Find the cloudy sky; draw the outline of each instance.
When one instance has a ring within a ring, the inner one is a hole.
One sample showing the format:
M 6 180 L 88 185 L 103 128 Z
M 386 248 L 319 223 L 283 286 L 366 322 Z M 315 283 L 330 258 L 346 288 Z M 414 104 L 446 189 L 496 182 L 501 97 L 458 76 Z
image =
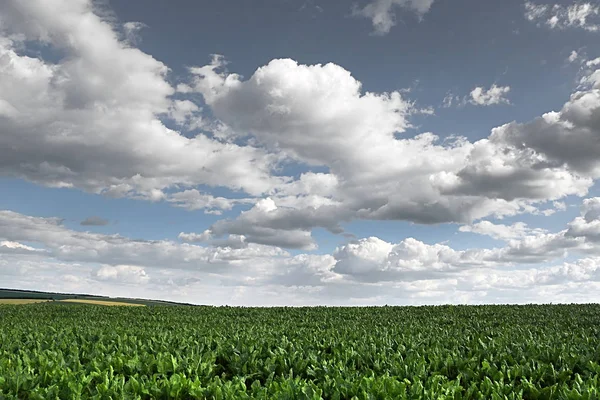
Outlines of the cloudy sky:
M 596 2 L 495 0 L 231 0 L 209 1 L 181 0 L 5 0 L 0 2 L 0 287 L 162 299 L 214 305 L 317 305 L 570 302 L 600 302 L 600 5 Z

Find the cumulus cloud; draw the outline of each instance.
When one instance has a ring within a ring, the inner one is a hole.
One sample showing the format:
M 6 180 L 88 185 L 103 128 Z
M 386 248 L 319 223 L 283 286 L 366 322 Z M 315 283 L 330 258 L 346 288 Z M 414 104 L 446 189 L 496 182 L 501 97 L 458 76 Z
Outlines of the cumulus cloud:
M 196 128 L 201 128 L 205 125 L 201 115 L 202 108 L 189 100 L 174 100 L 170 106 L 168 112 L 168 116 L 180 126 L 189 130 Z
M 343 229 L 338 225 L 343 216 L 339 215 L 340 209 L 334 206 L 323 205 L 318 207 L 306 207 L 301 209 L 285 207 L 278 207 L 273 199 L 267 198 L 258 201 L 250 210 L 241 212 L 239 216 L 234 219 L 226 219 L 218 221 L 209 228 L 207 232 L 212 236 L 221 236 L 229 234 L 243 235 L 247 242 L 252 243 L 308 250 L 316 249 L 317 245 L 311 236 L 311 229 L 316 226 L 324 228 L 333 233 L 342 233 Z
M 106 265 L 94 272 L 93 277 L 100 280 L 117 282 L 121 283 L 144 284 L 148 283 L 150 279 L 145 270 L 139 266 L 125 265 L 118 265 L 114 266 Z
M 139 33 L 143 28 L 148 27 L 144 23 L 132 21 L 130 21 L 123 24 L 123 29 L 126 41 L 132 45 L 138 44 L 141 40 Z
M 582 237 L 591 242 L 600 243 L 600 198 L 584 199 L 582 210 L 582 215 L 574 220 L 569 224 L 569 228 L 565 235 L 572 237 Z
M 110 221 L 106 219 L 102 218 L 98 216 L 91 216 L 87 218 L 80 222 L 80 225 L 85 226 L 103 226 L 108 225 Z
M 582 90 L 576 93 L 561 111 L 524 124 L 511 123 L 495 129 L 489 137 L 473 143 L 461 137 L 440 138 L 433 133 L 407 134 L 412 116 L 423 111 L 400 92 L 366 93 L 350 72 L 336 64 L 303 65 L 289 59 L 276 59 L 257 69 L 248 79 L 227 71 L 223 56 L 215 56 L 209 65 L 190 68 L 191 80 L 176 86 L 180 96 L 200 93 L 214 118 L 204 121 L 201 108 L 189 99 L 174 99 L 175 91 L 167 80 L 168 66 L 120 40 L 113 26 L 96 15 L 90 3 L 80 0 L 69 8 L 61 0 L 56 0 L 52 13 L 39 2 L 11 2 L 3 4 L 4 30 L 22 36 L 5 36 L 0 43 L 6 65 L 0 82 L 1 144 L 0 173 L 52 186 L 75 187 L 109 196 L 169 202 L 175 206 L 217 214 L 237 206 L 272 200 L 276 210 L 256 208 L 210 228 L 216 238 L 232 234 L 245 236 L 248 243 L 276 243 L 297 248 L 315 247 L 309 232 L 316 226 L 341 234 L 340 223 L 354 219 L 398 219 L 421 223 L 470 222 L 477 219 L 537 211 L 537 205 L 569 195 L 584 195 L 595 179 L 594 108 L 598 78 L 591 63 Z M 69 56 L 56 63 L 26 56 L 19 51 L 31 40 L 41 40 Z M 186 128 L 198 123 L 211 132 L 190 137 L 167 128 L 159 119 L 163 116 Z M 222 185 L 243 192 L 235 198 L 217 197 L 199 188 Z M 292 162 L 308 170 L 296 178 L 278 175 L 281 165 Z M 503 101 L 493 87 L 472 97 L 483 104 Z M 86 17 L 90 24 L 70 24 L 65 21 Z M 309 172 L 314 167 L 323 168 L 324 172 Z M 35 20 L 37 24 L 24 24 L 23 20 Z M 562 156 L 555 151 L 567 148 Z
M 179 207 L 187 209 L 192 211 L 197 210 L 204 210 L 205 213 L 210 214 L 221 215 L 223 211 L 231 210 L 234 206 L 242 204 L 251 204 L 255 201 L 251 199 L 232 199 L 221 197 L 216 197 L 206 193 L 202 193 L 196 189 L 191 189 L 180 192 L 172 193 L 168 198 L 167 201 Z
M 345 129 L 362 132 L 368 129 L 373 134 L 372 138 L 363 138 L 363 144 L 376 145 L 377 141 L 392 138 L 393 132 L 402 132 L 410 126 L 406 116 L 413 110 L 412 104 L 402 98 L 399 92 L 379 94 L 371 93 L 361 94 L 361 84 L 351 76 L 350 72 L 335 64 L 302 65 L 290 59 L 277 59 L 260 68 L 246 81 L 242 81 L 239 75 L 223 71 L 224 63 L 222 57 L 215 57 L 210 65 L 190 68 L 190 72 L 194 74 L 193 89 L 201 93 L 216 116 L 244 136 L 249 132 L 267 147 L 279 149 L 298 160 L 313 165 L 322 165 L 332 161 L 334 150 L 346 152 L 351 151 L 358 156 L 361 152 L 353 147 L 359 144 L 355 135 L 344 134 Z M 354 170 L 359 169 L 365 157 L 357 157 L 359 164 Z
M 587 2 L 579 2 L 566 6 L 560 4 L 548 5 L 541 5 L 526 1 L 525 4 L 525 18 L 530 21 L 535 22 L 539 25 L 544 24 L 552 29 L 578 28 L 593 32 L 599 31 L 600 27 L 597 20 L 600 9 L 597 5 Z
M 367 18 L 371 20 L 374 28 L 374 34 L 379 35 L 386 35 L 396 23 L 396 9 L 402 8 L 407 9 L 413 12 L 420 18 L 430 10 L 434 0 L 370 0 L 368 4 L 361 8 L 357 6 L 353 6 L 352 15 Z
M 164 276 L 167 295 L 177 297 L 186 289 L 215 292 L 235 303 L 273 295 L 295 304 L 298 299 L 377 302 L 394 297 L 399 290 L 409 298 L 446 299 L 449 293 L 470 301 L 501 298 L 515 265 L 550 263 L 570 253 L 586 253 L 586 263 L 560 265 L 556 271 L 584 269 L 585 273 L 559 273 L 539 296 L 571 296 L 575 288 L 595 289 L 574 276 L 592 276 L 597 260 L 597 218 L 593 199 L 585 201 L 583 213 L 560 232 L 548 232 L 521 224 L 502 225 L 480 220 L 526 213 L 549 213 L 548 204 L 559 210 L 566 195 L 584 196 L 600 174 L 599 145 L 600 59 L 586 61 L 580 86 L 559 110 L 522 123 L 511 122 L 493 129 L 489 136 L 473 142 L 459 136 L 441 138 L 430 132 L 417 132 L 410 119 L 425 108 L 408 99 L 405 91 L 367 92 L 351 72 L 336 63 L 305 65 L 290 59 L 273 59 L 246 78 L 228 71 L 224 56 L 214 56 L 211 64 L 189 68 L 189 80 L 172 86 L 167 66 L 134 46 L 133 40 L 121 39 L 124 29 L 100 17 L 90 1 L 10 1 L 0 4 L 0 174 L 22 178 L 48 186 L 71 187 L 109 196 L 168 202 L 174 206 L 216 214 L 247 206 L 240 214 L 179 235 L 179 240 L 148 241 L 69 230 L 58 219 L 30 217 L 7 211 L 0 213 L 0 272 L 11 271 L 13 282 L 29 285 L 25 276 L 40 264 L 37 280 L 50 278 L 50 270 L 73 285 L 104 284 L 148 277 L 143 290 L 154 290 Z M 456 222 L 466 224 L 460 230 L 489 235 L 507 242 L 500 248 L 457 250 L 445 244 L 429 244 L 410 238 L 391 244 L 377 238 L 365 238 L 342 245 L 332 255 L 291 255 L 281 248 L 312 250 L 318 245 L 310 233 L 317 226 L 335 234 L 344 234 L 343 223 L 354 219 L 401 220 L 429 224 Z M 411 8 L 422 16 L 433 2 L 378 1 L 359 9 L 384 31 L 394 24 L 394 7 Z M 507 103 L 508 87 L 478 88 L 463 100 L 483 105 Z M 577 8 L 551 27 L 588 26 L 594 10 Z M 31 57 L 25 49 L 37 41 L 64 56 L 56 60 Z M 546 20 L 554 7 L 532 10 L 533 19 Z M 211 186 L 226 186 L 231 195 L 217 196 L 209 191 Z M 544 267 L 527 268 L 534 286 Z M 298 168 L 298 176 L 281 176 L 288 164 Z M 487 289 L 484 277 L 497 276 L 496 285 Z M 449 105 L 463 101 L 450 93 Z M 204 100 L 202 106 L 193 101 L 199 92 Z M 187 131 L 184 135 L 166 125 Z
M 0 253 L 7 254 L 31 254 L 37 252 L 42 252 L 45 250 L 35 248 L 24 244 L 19 242 L 14 241 L 2 240 L 0 243 Z
M 495 224 L 489 221 L 481 221 L 472 225 L 464 225 L 458 228 L 460 232 L 470 232 L 489 236 L 495 239 L 503 240 L 518 239 L 533 234 L 540 234 L 546 232 L 543 230 L 529 228 L 524 222 L 517 222 L 511 225 Z
M 100 263 L 108 265 L 133 265 L 158 268 L 166 266 L 185 269 L 204 268 L 210 269 L 220 265 L 225 266 L 232 260 L 252 258 L 284 256 L 288 253 L 278 248 L 253 244 L 243 248 L 205 247 L 165 240 L 153 241 L 135 240 L 115 234 L 111 235 L 74 231 L 65 227 L 60 219 L 33 217 L 9 211 L 0 211 L 0 240 L 11 242 L 33 242 L 41 244 L 48 255 L 65 262 Z
M 262 244 L 288 230 L 296 242 L 292 247 L 307 248 L 312 227 L 322 227 L 339 234 L 339 221 L 357 219 L 402 219 L 420 223 L 469 222 L 489 216 L 503 217 L 523 213 L 551 213 L 549 209 L 539 210 L 538 205 L 570 195 L 584 196 L 596 177 L 594 127 L 584 127 L 585 107 L 594 113 L 596 80 L 591 63 L 585 90 L 575 93 L 560 112 L 549 113 L 525 124 L 510 123 L 494 129 L 489 137 L 472 143 L 461 137 L 451 137 L 442 141 L 431 132 L 403 138 L 404 132 L 411 128 L 410 118 L 417 108 L 399 92 L 376 94 L 362 91 L 360 83 L 346 70 L 334 64 L 301 65 L 291 59 L 275 60 L 256 70 L 248 79 L 227 71 L 224 57 L 214 56 L 211 64 L 190 69 L 193 77 L 185 86 L 185 92 L 200 92 L 218 120 L 230 128 L 227 133 L 233 138 L 250 138 L 256 143 L 305 165 L 327 167 L 327 173 L 303 173 L 300 178 L 274 186 L 267 200 L 273 209 L 255 208 L 232 220 L 221 221 L 211 228 L 217 236 L 231 234 L 243 235 L 251 242 L 255 236 Z M 475 91 L 472 100 L 479 104 L 502 103 L 509 87 L 492 86 L 489 90 Z M 560 135 L 567 133 L 574 138 L 566 146 L 569 150 L 563 154 Z M 584 154 L 566 162 L 562 160 L 570 154 Z M 548 139 L 547 124 L 554 130 Z
M 119 38 L 116 28 L 98 15 L 92 2 L 84 0 L 69 1 L 61 0 L 23 2 L 11 0 L 0 5 L 0 69 L 0 174 L 17 177 L 52 187 L 72 187 L 116 197 L 126 196 L 156 201 L 164 198 L 164 190 L 174 186 L 188 188 L 198 185 L 225 186 L 235 190 L 242 189 L 257 196 L 284 179 L 269 173 L 277 158 L 254 147 L 225 143 L 203 134 L 189 138 L 165 126 L 160 120 L 160 116 L 169 116 L 177 122 L 189 125 L 199 108 L 186 100 L 173 100 L 174 89 L 167 80 L 169 67 Z M 23 51 L 34 42 L 42 42 L 51 50 L 63 55 L 57 62 L 31 57 Z M 128 25 L 130 31 L 140 25 Z
M 70 230 L 63 226 L 60 219 L 32 217 L 8 211 L 0 211 L 0 248 L 23 249 L 22 253 L 0 251 L 0 275 L 4 282 L 26 288 L 42 281 L 49 290 L 56 287 L 88 292 L 91 287 L 109 294 L 127 287 L 131 296 L 160 298 L 216 304 L 411 304 L 445 302 L 498 302 L 557 301 L 573 301 L 584 293 L 592 297 L 599 286 L 594 283 L 600 281 L 600 241 L 596 226 L 600 218 L 600 198 L 591 198 L 584 201 L 581 216 L 569 223 L 567 229 L 553 233 L 521 225 L 503 226 L 480 224 L 472 228 L 484 234 L 491 234 L 506 240 L 506 245 L 498 248 L 456 250 L 445 243 L 428 244 L 410 237 L 393 244 L 372 236 L 341 245 L 331 254 L 290 254 L 278 248 L 247 243 L 243 236 L 231 236 L 217 244 L 208 234 L 203 237 L 181 234 L 182 239 L 207 243 L 207 247 L 165 240 L 151 241 L 135 240 L 117 235 L 104 235 Z M 560 262 L 567 252 L 586 255 L 576 262 Z M 44 247 L 41 251 L 20 242 L 36 243 Z
M 490 137 L 479 141 L 474 144 L 469 163 L 458 173 L 440 173 L 435 178 L 443 192 L 451 193 L 480 194 L 487 192 L 489 196 L 495 196 L 509 200 L 520 198 L 556 200 L 570 194 L 585 195 L 593 180 L 598 178 L 600 171 L 598 140 L 597 112 L 600 108 L 599 97 L 600 93 L 596 88 L 574 93 L 561 111 L 548 113 L 527 123 L 512 122 L 493 129 Z
M 464 106 L 466 103 L 466 97 L 461 100 L 460 96 L 453 94 L 450 90 L 443 99 L 442 102 L 442 107 L 445 108 L 449 108 L 453 106 L 453 105 L 460 106 Z
M 396 244 L 386 242 L 376 237 L 361 239 L 337 248 L 333 255 L 337 261 L 333 271 L 360 281 L 405 281 L 448 278 L 455 278 L 457 274 L 467 274 L 471 271 L 482 271 L 513 267 L 519 265 L 548 263 L 565 257 L 571 252 L 582 254 L 597 254 L 600 250 L 600 198 L 585 199 L 582 208 L 582 216 L 570 222 L 567 229 L 553 233 L 537 228 L 531 228 L 522 222 L 511 225 L 494 224 L 488 221 L 482 221 L 473 225 L 460 227 L 459 231 L 487 235 L 506 242 L 506 246 L 489 249 L 478 249 L 456 250 L 444 244 L 427 244 L 413 238 L 407 238 Z
M 510 101 L 505 97 L 510 91 L 510 86 L 498 86 L 494 84 L 487 90 L 483 87 L 477 87 L 473 89 L 470 93 L 470 98 L 469 102 L 474 105 L 485 106 L 500 104 L 510 104 Z
M 185 242 L 192 242 L 190 243 L 197 242 L 206 242 L 212 238 L 212 236 L 209 230 L 207 230 L 202 233 L 198 234 L 199 233 L 187 233 L 183 232 L 179 233 L 178 238 Z
M 481 86 L 476 87 L 466 96 L 461 97 L 452 93 L 451 91 L 448 92 L 442 101 L 442 108 L 449 108 L 453 106 L 459 107 L 463 107 L 468 104 L 479 106 L 486 106 L 502 104 L 511 104 L 509 100 L 506 97 L 510 91 L 510 86 L 498 86 L 494 83 L 488 90 Z
M 577 51 L 573 50 L 568 57 L 567 60 L 570 63 L 572 63 L 579 59 L 580 57 L 579 53 Z

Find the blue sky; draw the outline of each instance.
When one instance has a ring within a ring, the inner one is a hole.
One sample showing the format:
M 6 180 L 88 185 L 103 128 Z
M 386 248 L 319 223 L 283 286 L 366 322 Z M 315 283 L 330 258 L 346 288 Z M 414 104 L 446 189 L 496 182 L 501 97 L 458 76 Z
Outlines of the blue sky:
M 595 3 L 564 1 L 387 0 L 339 1 L 121 1 L 61 0 L 21 2 L 10 0 L 0 7 L 0 202 L 0 287 L 138 296 L 214 304 L 376 304 L 491 303 L 513 297 L 515 302 L 595 301 L 600 284 L 600 125 L 600 44 L 600 7 Z

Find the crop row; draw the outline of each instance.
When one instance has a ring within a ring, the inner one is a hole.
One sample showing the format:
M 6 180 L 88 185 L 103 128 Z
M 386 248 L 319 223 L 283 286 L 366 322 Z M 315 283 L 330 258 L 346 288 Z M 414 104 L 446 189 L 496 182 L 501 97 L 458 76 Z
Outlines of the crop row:
M 0 306 L 0 399 L 121 399 L 215 399 L 246 398 L 313 399 L 465 398 L 480 399 L 600 399 L 600 305 L 515 306 L 480 306 L 312 308 L 147 307 L 131 308 L 43 303 L 23 306 Z

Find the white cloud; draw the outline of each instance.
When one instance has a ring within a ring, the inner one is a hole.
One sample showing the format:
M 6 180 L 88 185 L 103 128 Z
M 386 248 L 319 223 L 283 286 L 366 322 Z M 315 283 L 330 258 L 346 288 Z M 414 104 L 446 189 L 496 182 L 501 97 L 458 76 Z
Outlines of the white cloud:
M 531 22 L 543 23 L 552 29 L 580 28 L 588 31 L 595 32 L 600 29 L 598 22 L 590 22 L 590 20 L 596 20 L 600 11 L 600 7 L 591 3 L 583 2 L 579 2 L 566 6 L 560 4 L 548 5 L 540 5 L 527 1 L 525 3 L 525 18 Z
M 338 64 L 302 65 L 292 60 L 275 60 L 256 70 L 248 80 L 226 71 L 224 58 L 216 55 L 210 65 L 191 68 L 192 80 L 177 87 L 188 96 L 200 91 L 216 120 L 197 122 L 213 132 L 189 138 L 162 125 L 161 114 L 188 127 L 202 110 L 190 100 L 173 100 L 174 90 L 167 81 L 168 67 L 139 50 L 121 42 L 111 25 L 94 14 L 92 5 L 81 0 L 72 7 L 56 0 L 51 12 L 39 2 L 12 2 L 2 5 L 6 29 L 31 40 L 40 39 L 70 56 L 55 64 L 18 53 L 25 44 L 6 37 L 0 42 L 6 64 L 0 83 L 2 122 L 1 149 L 11 149 L 0 154 L 0 173 L 52 186 L 78 188 L 115 197 L 125 196 L 152 201 L 170 201 L 173 205 L 217 214 L 238 204 L 252 204 L 268 195 L 278 208 L 273 212 L 257 209 L 214 226 L 215 235 L 243 234 L 250 243 L 285 243 L 305 249 L 315 245 L 309 233 L 316 225 L 340 233 L 339 222 L 355 219 L 403 219 L 421 223 L 466 222 L 492 215 L 503 216 L 536 211 L 536 204 L 574 194 L 585 194 L 595 174 L 552 159 L 546 144 L 532 144 L 530 151 L 500 136 L 498 127 L 489 139 L 472 143 L 459 136 L 442 141 L 432 132 L 402 137 L 411 126 L 410 117 L 421 109 L 398 92 L 382 93 L 362 92 L 360 82 Z M 565 118 L 585 106 L 592 113 L 595 98 L 592 90 L 581 92 L 586 101 L 569 101 L 561 113 L 547 114 L 544 118 L 558 128 L 554 115 Z M 581 148 L 584 156 L 573 162 L 595 164 L 590 155 L 595 145 L 583 128 L 569 145 L 575 153 Z M 325 167 L 325 173 L 306 172 L 297 179 L 275 175 L 283 163 L 291 161 L 310 167 Z M 198 185 L 221 185 L 246 192 L 232 199 L 201 192 Z M 484 102 L 500 101 L 493 90 L 474 96 Z M 67 19 L 77 20 L 88 17 L 90 24 L 69 24 Z M 535 121 L 518 127 L 537 129 Z M 23 19 L 35 20 L 37 24 L 23 24 Z M 545 134 L 532 132 L 526 140 Z
M 73 187 L 110 196 L 127 196 L 217 214 L 240 205 L 253 205 L 249 210 L 191 233 L 182 232 L 177 240 L 148 241 L 69 230 L 58 219 L 29 217 L 11 212 L 0 212 L 0 273 L 10 270 L 11 282 L 29 285 L 26 272 L 37 271 L 32 259 L 41 266 L 31 279 L 67 278 L 74 288 L 99 280 L 111 291 L 109 283 L 141 279 L 147 288 L 178 299 L 186 290 L 216 293 L 213 298 L 239 302 L 272 295 L 294 304 L 299 301 L 383 301 L 406 289 L 408 298 L 447 299 L 444 289 L 472 302 L 501 296 L 515 265 L 552 262 L 570 252 L 589 254 L 584 268 L 592 272 L 597 250 L 597 219 L 591 199 L 586 204 L 588 208 L 563 231 L 551 233 L 522 225 L 498 225 L 477 219 L 546 212 L 548 203 L 561 210 L 560 199 L 570 195 L 584 196 L 600 174 L 599 145 L 600 76 L 596 60 L 588 60 L 581 86 L 560 109 L 525 123 L 512 122 L 493 129 L 489 137 L 473 142 L 463 137 L 440 138 L 431 132 L 412 132 L 411 117 L 423 110 L 401 92 L 367 93 L 349 71 L 336 64 L 303 65 L 291 59 L 276 59 L 257 69 L 248 79 L 227 71 L 224 58 L 216 55 L 210 65 L 190 68 L 191 80 L 172 88 L 168 67 L 120 38 L 119 29 L 97 16 L 91 3 L 84 1 L 11 1 L 0 4 L 1 33 L 0 44 L 0 174 L 19 177 L 50 186 Z M 371 237 L 341 246 L 334 254 L 292 256 L 280 247 L 311 250 L 317 248 L 311 232 L 317 226 L 341 235 L 343 222 L 358 219 L 405 220 L 421 223 L 461 222 L 469 225 L 463 228 L 507 241 L 503 248 L 456 250 L 445 244 L 428 244 L 409 238 L 393 244 Z M 489 89 L 477 88 L 469 96 L 474 104 L 486 105 L 507 102 L 508 87 L 493 86 Z M 393 7 L 401 3 L 391 1 L 366 9 L 376 25 L 389 30 Z M 36 39 L 65 56 L 57 62 L 28 56 L 24 49 Z M 224 186 L 239 191 L 234 198 L 213 196 L 205 186 Z M 466 283 L 479 282 L 493 269 L 499 283 L 490 289 L 479 283 L 475 292 Z M 584 284 L 567 273 L 555 295 Z M 579 7 L 562 24 L 589 25 Z M 432 2 L 404 1 L 403 5 L 423 15 Z M 294 164 L 303 172 L 296 178 L 279 176 L 283 166 Z M 189 135 L 167 128 L 160 118 L 170 119 Z M 200 92 L 206 103 L 204 109 L 191 100 Z M 547 8 L 531 11 L 532 18 L 554 10 Z M 43 250 L 28 248 L 30 242 L 42 244 Z M 536 267 L 527 272 L 537 276 L 544 271 Z M 316 166 L 321 172 L 305 171 Z
M 191 68 L 194 77 L 186 87 L 189 92 L 200 92 L 216 117 L 229 128 L 230 137 L 249 137 L 257 143 L 306 165 L 328 167 L 328 173 L 304 173 L 299 179 L 275 186 L 269 194 L 274 210 L 252 209 L 233 220 L 217 222 L 214 227 L 215 235 L 238 234 L 265 244 L 284 231 L 294 232 L 284 242 L 303 249 L 311 243 L 310 230 L 314 227 L 322 227 L 337 233 L 339 221 L 357 219 L 403 219 L 421 223 L 468 222 L 491 215 L 501 217 L 525 212 L 549 214 L 549 209 L 538 210 L 538 204 L 558 200 L 568 195 L 584 196 L 596 177 L 593 172 L 554 160 L 549 147 L 553 140 L 525 147 L 501 134 L 511 127 L 527 128 L 536 132 L 526 135 L 525 141 L 546 135 L 541 122 L 559 127 L 570 111 L 595 105 L 594 91 L 588 90 L 579 94 L 591 97 L 576 107 L 574 96 L 559 113 L 549 113 L 531 122 L 520 125 L 512 123 L 494 129 L 490 137 L 472 143 L 461 137 L 449 138 L 442 142 L 434 134 L 424 133 L 408 138 L 401 137 L 410 126 L 409 119 L 416 107 L 398 92 L 382 94 L 362 93 L 360 83 L 347 71 L 336 65 L 301 65 L 292 60 L 273 60 L 244 81 L 238 74 L 226 72 L 224 58 L 216 55 L 210 65 Z M 577 140 L 570 143 L 573 155 L 580 151 L 585 155 L 573 161 L 596 163 L 591 156 L 594 143 L 584 131 L 571 133 Z M 509 87 L 492 86 L 490 90 L 476 91 L 472 98 L 481 104 L 502 103 Z
M 169 108 L 168 115 L 173 120 L 180 126 L 190 129 L 201 127 L 204 125 L 200 113 L 203 110 L 190 100 L 174 100 Z
M 194 233 L 189 233 L 181 232 L 178 236 L 178 238 L 186 242 L 206 242 L 211 239 L 212 239 L 212 235 L 210 231 L 207 230 L 200 234 Z
M 530 21 L 534 21 L 543 18 L 548 11 L 549 7 L 548 5 L 537 5 L 531 2 L 527 1 L 524 3 L 525 9 L 525 17 Z
M 594 243 L 600 243 L 600 198 L 590 198 L 583 201 L 582 215 L 574 220 L 569 224 L 569 228 L 566 234 L 567 236 L 578 237 L 583 237 L 587 240 Z
M 505 97 L 510 91 L 510 86 L 498 86 L 494 84 L 487 90 L 482 87 L 477 87 L 473 89 L 470 93 L 470 103 L 476 105 L 486 106 L 500 104 L 510 104 L 510 101 Z
M 109 265 L 133 265 L 158 268 L 167 266 L 181 269 L 202 268 L 214 269 L 218 265 L 225 266 L 232 260 L 252 258 L 284 256 L 288 253 L 278 248 L 252 244 L 244 248 L 206 247 L 179 243 L 167 240 L 150 241 L 130 239 L 119 235 L 109 235 L 69 230 L 62 224 L 62 220 L 55 218 L 44 218 L 27 216 L 9 211 L 0 211 L 0 241 L 17 242 L 23 241 L 41 243 L 46 254 L 64 262 L 99 263 Z
M 445 108 L 449 108 L 453 106 L 453 105 L 460 106 L 464 106 L 466 103 L 466 98 L 461 99 L 458 95 L 454 95 L 450 90 L 446 95 L 442 101 L 442 107 Z
M 37 252 L 42 252 L 45 250 L 35 248 L 21 243 L 16 241 L 0 240 L 0 253 L 5 254 L 31 254 Z
M 472 225 L 464 225 L 458 228 L 460 232 L 470 232 L 489 236 L 496 239 L 503 240 L 518 239 L 533 234 L 539 234 L 544 233 L 544 230 L 529 228 L 524 222 L 517 222 L 511 225 L 495 224 L 489 221 L 481 221 Z
M 123 24 L 123 29 L 126 41 L 132 45 L 138 44 L 141 40 L 139 33 L 143 28 L 148 27 L 144 23 L 132 21 Z
M 105 265 L 93 273 L 93 277 L 100 280 L 117 282 L 121 283 L 144 284 L 148 283 L 150 278 L 142 267 L 129 265 L 118 265 L 114 266 L 110 265 Z
M 353 15 L 367 18 L 371 20 L 374 28 L 374 34 L 381 35 L 387 34 L 396 23 L 396 8 L 403 8 L 411 10 L 421 19 L 429 10 L 435 0 L 370 0 L 368 4 L 361 8 L 353 7 Z
M 219 215 L 225 210 L 231 210 L 235 205 L 244 204 L 252 204 L 256 201 L 252 199 L 232 199 L 221 197 L 215 197 L 209 194 L 202 193 L 195 189 L 190 189 L 180 192 L 174 193 L 168 196 L 167 201 L 175 205 L 192 211 L 195 210 L 204 210 L 205 213 Z
M 567 60 L 569 63 L 572 63 L 579 59 L 580 57 L 577 51 L 573 50 L 570 54 Z
M 493 83 L 489 90 L 479 86 L 474 88 L 467 96 L 462 97 L 455 95 L 450 91 L 447 93 L 442 102 L 442 108 L 449 108 L 453 106 L 462 107 L 468 104 L 480 106 L 486 106 L 502 104 L 511 104 L 509 100 L 506 97 L 510 91 L 510 86 L 498 86 Z
M 480 271 L 484 268 L 492 270 L 506 268 L 512 270 L 518 265 L 548 263 L 565 257 L 571 252 L 582 254 L 600 254 L 600 198 L 585 199 L 582 209 L 582 216 L 569 223 L 569 228 L 552 234 L 540 228 L 529 228 L 525 223 L 516 223 L 510 226 L 483 221 L 473 225 L 459 227 L 460 232 L 472 232 L 490 236 L 507 242 L 504 247 L 489 249 L 481 249 L 455 250 L 446 245 L 440 244 L 429 245 L 412 238 L 407 238 L 396 244 L 386 242 L 374 237 L 359 240 L 337 248 L 334 254 L 336 264 L 333 271 L 350 277 L 354 280 L 375 282 L 380 281 L 406 281 L 453 277 L 457 274 L 470 274 L 470 271 Z
M 584 200 L 581 214 L 562 231 L 551 233 L 518 225 L 497 227 L 481 224 L 475 228 L 509 240 L 504 248 L 456 250 L 445 244 L 427 244 L 413 238 L 407 238 L 397 243 L 390 243 L 375 237 L 365 238 L 340 246 L 331 254 L 318 255 L 300 254 L 293 256 L 278 248 L 247 243 L 243 237 L 228 237 L 229 245 L 208 247 L 177 243 L 166 240 L 152 241 L 135 240 L 117 235 L 104 235 L 73 231 L 63 226 L 60 219 L 32 217 L 7 211 L 0 212 L 0 247 L 25 248 L 21 253 L 0 252 L 0 277 L 6 286 L 39 289 L 42 282 L 46 290 L 86 292 L 137 297 L 159 298 L 210 304 L 280 305 L 287 304 L 400 304 L 445 303 L 581 301 L 583 294 L 597 300 L 600 278 L 600 240 L 594 225 L 600 218 L 600 198 Z M 567 251 L 586 256 L 575 262 L 561 262 Z M 43 251 L 39 251 L 18 241 L 41 244 Z M 267 203 L 259 206 L 267 210 L 277 210 Z M 211 237 L 199 238 L 210 243 Z
M 189 127 L 197 118 L 199 108 L 188 100 L 172 100 L 174 90 L 167 80 L 169 69 L 166 65 L 120 39 L 115 27 L 95 14 L 95 8 L 90 1 L 40 0 L 24 2 L 12 0 L 0 4 L 0 20 L 3 29 L 0 38 L 0 174 L 21 178 L 48 186 L 77 188 L 107 195 L 159 200 L 163 198 L 162 191 L 173 186 L 188 188 L 201 184 L 241 189 L 257 196 L 286 179 L 272 176 L 270 171 L 278 158 L 256 148 L 225 143 L 202 134 L 189 138 L 166 127 L 158 117 L 167 116 Z M 25 50 L 34 41 L 42 41 L 50 50 L 65 55 L 57 62 L 27 56 Z

